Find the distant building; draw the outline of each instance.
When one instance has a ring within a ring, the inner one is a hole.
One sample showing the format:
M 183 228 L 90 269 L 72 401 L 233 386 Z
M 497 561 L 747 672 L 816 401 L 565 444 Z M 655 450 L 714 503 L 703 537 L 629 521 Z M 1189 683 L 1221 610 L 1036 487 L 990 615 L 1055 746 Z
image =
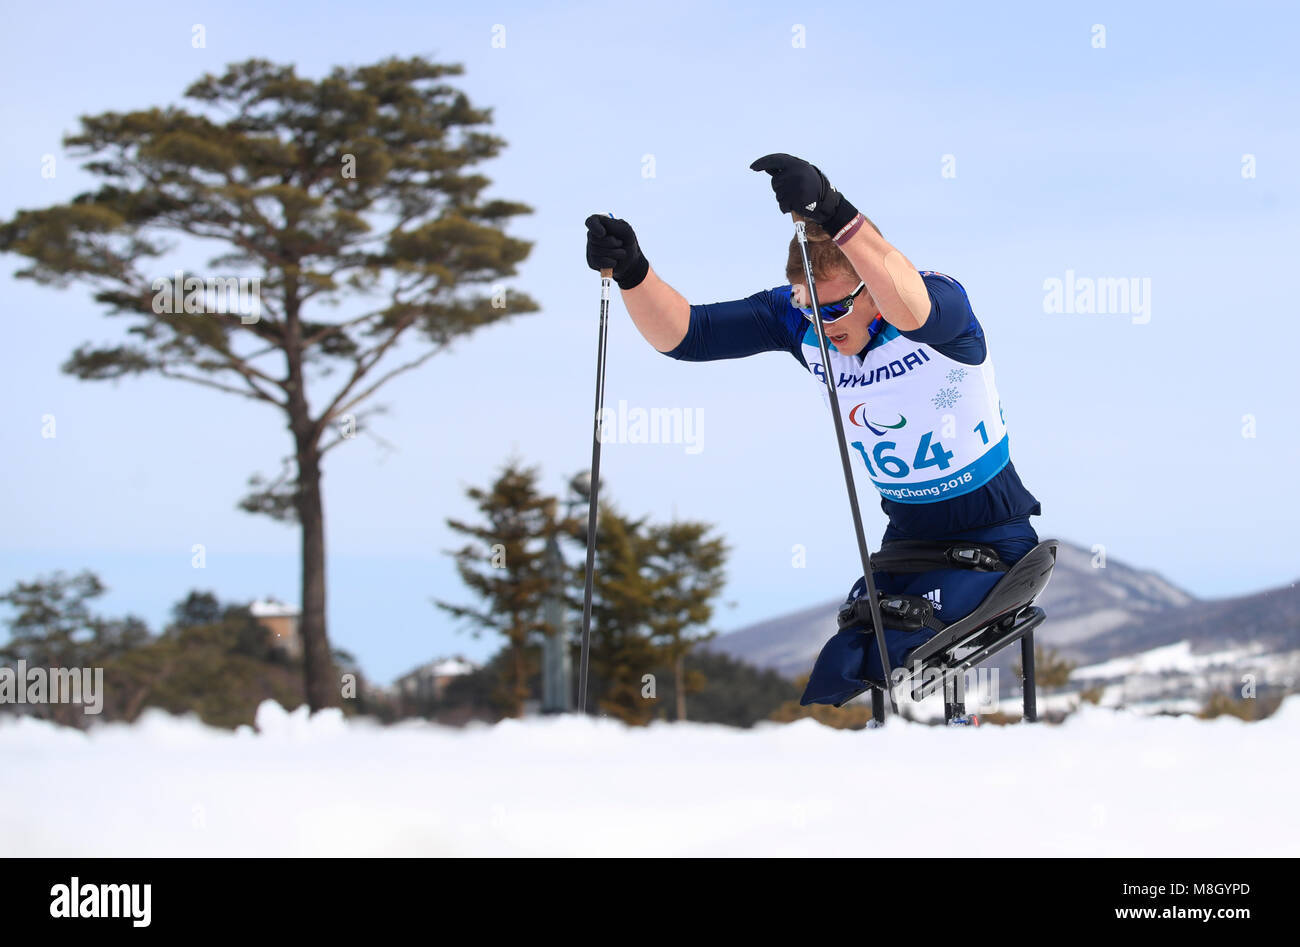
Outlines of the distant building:
M 302 645 L 299 629 L 300 610 L 295 607 L 269 597 L 250 604 L 250 614 L 272 634 L 274 645 L 284 651 L 290 658 L 297 659 L 302 655 Z
M 417 701 L 440 700 L 447 686 L 452 680 L 477 670 L 479 666 L 459 656 L 449 658 L 441 658 L 418 667 L 395 681 L 394 688 L 400 697 Z

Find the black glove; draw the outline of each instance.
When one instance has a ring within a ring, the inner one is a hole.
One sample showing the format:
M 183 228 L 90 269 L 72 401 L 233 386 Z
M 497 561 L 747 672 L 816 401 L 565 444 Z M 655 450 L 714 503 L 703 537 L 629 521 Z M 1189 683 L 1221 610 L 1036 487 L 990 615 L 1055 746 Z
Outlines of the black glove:
M 751 170 L 768 172 L 782 213 L 797 213 L 800 217 L 816 223 L 832 236 L 855 218 L 859 211 L 835 189 L 817 167 L 790 154 L 776 153 L 764 156 L 751 164 Z
M 584 221 L 588 231 L 586 255 L 588 264 L 592 269 L 599 270 L 608 268 L 613 270 L 613 278 L 621 289 L 629 290 L 639 285 L 647 276 L 649 263 L 640 249 L 633 229 L 625 220 L 594 214 Z

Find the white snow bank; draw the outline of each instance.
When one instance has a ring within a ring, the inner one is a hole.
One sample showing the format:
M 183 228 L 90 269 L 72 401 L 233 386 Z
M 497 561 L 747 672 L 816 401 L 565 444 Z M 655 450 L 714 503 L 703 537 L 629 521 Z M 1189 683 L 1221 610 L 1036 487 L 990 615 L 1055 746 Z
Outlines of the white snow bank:
M 1294 856 L 1300 853 L 1300 824 L 1293 816 L 1300 700 L 1297 695 L 1261 723 L 1147 716 L 1085 706 L 1064 724 L 968 728 L 927 727 L 898 720 L 877 731 L 835 731 L 809 721 L 744 730 L 693 724 L 628 728 L 610 720 L 539 718 L 457 730 L 418 723 L 385 728 L 327 713 L 311 718 L 268 702 L 258 710 L 258 732 L 212 730 L 191 719 L 150 712 L 134 725 L 99 726 L 87 734 L 23 717 L 0 724 L 0 856 L 339 855 L 943 855 Z

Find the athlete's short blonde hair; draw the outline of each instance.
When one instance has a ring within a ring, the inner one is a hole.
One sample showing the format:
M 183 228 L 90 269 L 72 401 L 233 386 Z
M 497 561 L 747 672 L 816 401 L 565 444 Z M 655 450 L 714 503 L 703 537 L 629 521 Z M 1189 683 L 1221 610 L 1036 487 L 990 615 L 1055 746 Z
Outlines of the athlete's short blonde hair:
M 829 279 L 839 276 L 856 276 L 854 268 L 842 251 L 819 225 L 810 221 L 805 224 L 809 255 L 815 280 Z M 791 238 L 785 271 L 787 280 L 792 285 L 804 282 L 804 268 L 797 236 Z M 883 237 L 878 227 L 868 218 L 865 222 Z

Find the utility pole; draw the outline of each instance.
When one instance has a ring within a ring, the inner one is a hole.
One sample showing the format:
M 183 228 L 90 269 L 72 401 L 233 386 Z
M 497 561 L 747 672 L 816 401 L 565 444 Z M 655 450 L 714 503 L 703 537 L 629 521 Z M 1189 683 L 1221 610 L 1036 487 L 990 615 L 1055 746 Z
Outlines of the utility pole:
M 547 539 L 546 551 L 545 574 L 549 584 L 549 591 L 544 604 L 543 617 L 552 630 L 542 641 L 542 687 L 541 710 L 543 714 L 569 713 L 573 708 L 571 677 L 571 662 L 568 644 L 568 625 L 563 598 L 564 578 L 564 562 L 557 538 L 553 534 Z

